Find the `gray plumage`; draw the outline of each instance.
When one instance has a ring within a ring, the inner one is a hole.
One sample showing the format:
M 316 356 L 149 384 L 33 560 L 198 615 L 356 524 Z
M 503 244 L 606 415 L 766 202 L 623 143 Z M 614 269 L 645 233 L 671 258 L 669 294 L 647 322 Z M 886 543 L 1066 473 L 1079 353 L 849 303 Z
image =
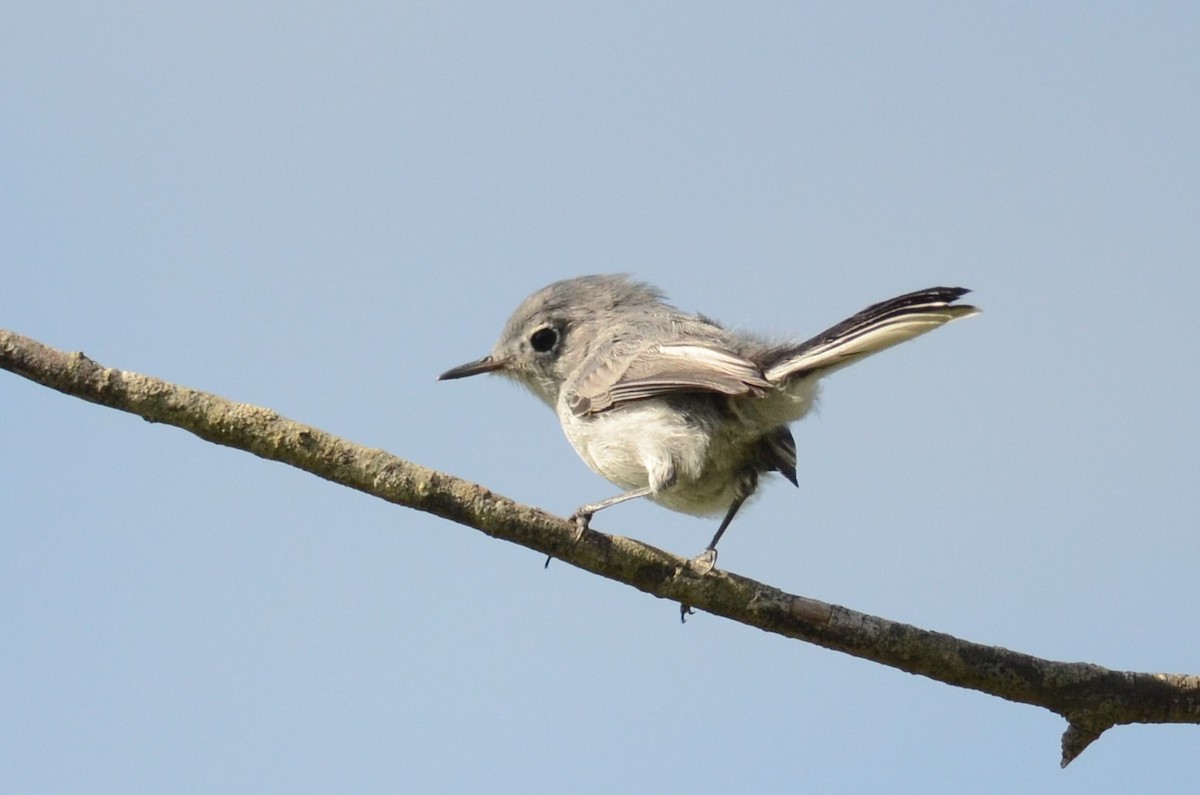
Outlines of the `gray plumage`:
M 968 290 L 940 287 L 909 293 L 874 305 L 804 342 L 772 343 L 746 332 L 727 330 L 706 316 L 683 313 L 666 302 L 658 289 L 622 275 L 596 275 L 556 282 L 529 296 L 512 315 L 492 352 L 482 359 L 448 370 L 441 380 L 496 371 L 524 385 L 556 411 L 568 439 L 590 468 L 625 490 L 621 495 L 579 508 L 573 516 L 582 530 L 596 511 L 642 495 L 670 509 L 698 515 L 725 513 L 720 526 L 701 559 L 709 568 L 716 559 L 715 545 L 742 504 L 756 489 L 760 475 L 776 471 L 796 484 L 796 449 L 788 425 L 812 409 L 819 378 L 850 363 L 979 310 L 956 302 Z

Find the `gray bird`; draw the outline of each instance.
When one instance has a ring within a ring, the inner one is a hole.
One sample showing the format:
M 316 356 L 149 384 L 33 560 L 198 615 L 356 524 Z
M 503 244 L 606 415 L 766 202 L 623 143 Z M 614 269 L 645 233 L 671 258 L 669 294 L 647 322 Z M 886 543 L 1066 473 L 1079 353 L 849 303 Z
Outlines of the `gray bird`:
M 619 495 L 580 507 L 572 516 L 582 535 L 596 511 L 642 496 L 671 509 L 695 515 L 725 514 L 714 536 L 694 563 L 705 572 L 716 563 L 716 545 L 743 503 L 756 491 L 761 474 L 777 472 L 796 485 L 796 447 L 788 424 L 801 418 L 813 407 L 820 377 L 858 360 L 980 310 L 956 302 L 968 289 L 937 287 L 905 294 L 871 306 L 804 342 L 773 342 L 745 332 L 727 329 L 703 315 L 683 313 L 666 302 L 660 290 L 622 275 L 592 275 L 556 282 L 529 296 L 511 316 L 497 344 L 487 357 L 445 371 L 439 381 L 494 371 L 521 383 L 555 410 L 568 440 L 590 468 L 625 491 Z

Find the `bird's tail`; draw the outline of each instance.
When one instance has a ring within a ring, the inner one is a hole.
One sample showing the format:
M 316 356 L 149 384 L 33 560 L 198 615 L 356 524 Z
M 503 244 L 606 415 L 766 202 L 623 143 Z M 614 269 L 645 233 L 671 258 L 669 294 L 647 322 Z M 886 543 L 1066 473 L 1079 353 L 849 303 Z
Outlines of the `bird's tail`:
M 818 373 L 822 375 L 880 351 L 916 337 L 955 319 L 977 314 L 980 310 L 973 306 L 953 303 L 970 291 L 963 288 L 936 287 L 902 295 L 873 305 L 805 342 L 782 346 L 774 350 L 761 364 L 768 380 L 776 384 Z

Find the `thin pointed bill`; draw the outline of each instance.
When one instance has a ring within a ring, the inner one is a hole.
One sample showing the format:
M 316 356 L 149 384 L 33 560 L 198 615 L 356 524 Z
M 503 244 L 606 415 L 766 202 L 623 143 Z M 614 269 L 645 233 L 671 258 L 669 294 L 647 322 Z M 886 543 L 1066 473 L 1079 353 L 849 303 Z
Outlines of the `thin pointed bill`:
M 499 370 L 505 368 L 505 362 L 494 358 L 490 355 L 481 359 L 455 367 L 439 375 L 437 380 L 453 380 Z

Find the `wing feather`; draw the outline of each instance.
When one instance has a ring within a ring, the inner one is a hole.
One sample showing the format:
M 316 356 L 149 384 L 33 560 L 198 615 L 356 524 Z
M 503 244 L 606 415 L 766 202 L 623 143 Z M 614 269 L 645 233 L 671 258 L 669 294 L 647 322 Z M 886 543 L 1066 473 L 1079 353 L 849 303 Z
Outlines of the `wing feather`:
M 691 343 L 662 343 L 622 354 L 619 350 L 608 350 L 592 358 L 604 360 L 585 370 L 572 389 L 570 408 L 577 415 L 594 414 L 624 403 L 683 393 L 707 392 L 735 396 L 764 394 L 773 387 L 756 364 L 714 343 Z

